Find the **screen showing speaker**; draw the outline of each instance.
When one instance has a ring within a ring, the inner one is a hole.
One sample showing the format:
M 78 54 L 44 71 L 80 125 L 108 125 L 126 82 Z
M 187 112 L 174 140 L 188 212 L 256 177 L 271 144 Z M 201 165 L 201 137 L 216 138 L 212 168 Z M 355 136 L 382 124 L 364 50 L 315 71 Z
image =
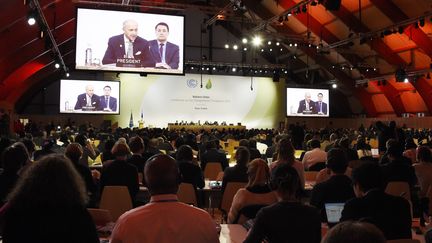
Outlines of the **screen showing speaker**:
M 81 8 L 77 8 L 76 46 L 75 63 L 75 69 L 80 70 L 149 73 L 166 74 L 184 74 L 184 16 L 145 13 L 94 9 Z
M 297 116 L 320 117 L 328 117 L 330 112 L 329 107 L 329 89 L 317 89 L 295 88 L 287 88 L 287 116 Z
M 73 113 L 96 114 L 119 114 L 120 100 L 120 81 L 99 81 L 77 80 L 61 80 L 60 83 L 60 108 L 59 106 L 60 113 Z

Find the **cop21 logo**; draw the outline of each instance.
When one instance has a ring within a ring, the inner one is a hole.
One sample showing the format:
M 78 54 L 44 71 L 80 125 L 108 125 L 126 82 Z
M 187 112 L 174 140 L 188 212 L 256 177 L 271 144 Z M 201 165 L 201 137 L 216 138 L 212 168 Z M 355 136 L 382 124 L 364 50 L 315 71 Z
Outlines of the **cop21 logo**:
M 196 88 L 198 84 L 198 81 L 194 79 L 188 79 L 187 82 L 187 86 L 190 88 Z

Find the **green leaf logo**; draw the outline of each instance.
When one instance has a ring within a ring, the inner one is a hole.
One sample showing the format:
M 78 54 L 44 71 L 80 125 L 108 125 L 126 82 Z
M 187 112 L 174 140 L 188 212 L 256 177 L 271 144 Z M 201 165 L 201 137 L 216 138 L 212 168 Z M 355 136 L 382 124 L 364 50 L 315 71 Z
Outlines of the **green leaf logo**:
M 208 80 L 205 87 L 207 88 L 205 89 L 211 89 L 212 87 L 211 79 L 208 79 Z

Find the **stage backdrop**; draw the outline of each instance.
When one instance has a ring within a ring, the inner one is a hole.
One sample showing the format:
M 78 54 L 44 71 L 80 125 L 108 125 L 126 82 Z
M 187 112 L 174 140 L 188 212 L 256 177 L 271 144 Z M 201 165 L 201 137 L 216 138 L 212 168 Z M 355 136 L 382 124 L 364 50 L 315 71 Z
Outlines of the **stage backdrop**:
M 278 127 L 280 122 L 284 120 L 285 107 L 284 94 L 285 90 L 284 82 L 273 82 L 271 78 L 262 78 L 254 77 L 251 85 L 251 77 L 210 75 L 204 75 L 188 74 L 184 76 L 173 76 L 151 75 L 144 77 L 134 74 L 120 74 L 121 86 L 121 114 L 117 116 L 107 116 L 108 118 L 119 122 L 119 126 L 124 127 L 129 126 L 131 113 L 132 114 L 134 126 L 138 126 L 138 121 L 142 118 L 145 126 L 156 127 L 166 127 L 168 123 L 184 121 L 197 123 L 199 120 L 202 124 L 207 121 L 220 123 L 224 121 L 228 124 L 236 125 L 239 121 L 248 128 L 269 128 Z

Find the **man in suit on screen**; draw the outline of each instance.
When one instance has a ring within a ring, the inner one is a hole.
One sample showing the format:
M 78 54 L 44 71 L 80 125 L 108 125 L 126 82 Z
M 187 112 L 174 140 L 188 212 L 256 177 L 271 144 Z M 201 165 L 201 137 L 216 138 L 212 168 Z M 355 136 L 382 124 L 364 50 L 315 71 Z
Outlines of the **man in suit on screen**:
M 100 96 L 100 109 L 106 111 L 114 112 L 117 111 L 117 100 L 116 98 L 111 96 L 111 87 L 107 85 L 103 88 L 104 94 L 103 96 Z
M 86 92 L 82 94 L 78 95 L 76 104 L 74 108 L 75 110 L 79 110 L 79 109 L 91 111 L 98 110 L 100 109 L 100 97 L 94 94 L 94 89 L 93 85 L 87 85 L 85 89 L 86 89 Z
M 315 102 L 315 111 L 316 111 L 318 115 L 327 115 L 327 103 L 323 102 L 323 95 L 322 93 L 318 93 L 317 98 L 318 96 L 318 100 L 319 101 Z
M 155 27 L 156 39 L 149 41 L 150 47 L 150 52 L 153 59 L 155 63 L 155 68 L 170 69 L 178 69 L 179 65 L 179 49 L 178 45 L 172 43 L 167 41 L 169 34 L 169 25 L 163 22 L 159 22 Z
M 136 59 L 141 60 L 141 66 L 146 67 L 150 67 L 155 65 L 151 57 L 149 50 L 149 45 L 148 41 L 138 36 L 138 23 L 134 20 L 127 20 L 123 22 L 123 34 L 111 37 L 108 42 L 108 46 L 104 56 L 102 60 L 102 64 L 113 64 L 117 63 L 117 59 L 125 58 L 132 59 Z
M 299 104 L 299 106 L 297 112 L 299 114 L 312 114 L 316 113 L 315 106 L 315 102 L 311 100 L 311 94 L 308 92 L 306 92 L 305 95 L 305 99 L 300 101 Z

